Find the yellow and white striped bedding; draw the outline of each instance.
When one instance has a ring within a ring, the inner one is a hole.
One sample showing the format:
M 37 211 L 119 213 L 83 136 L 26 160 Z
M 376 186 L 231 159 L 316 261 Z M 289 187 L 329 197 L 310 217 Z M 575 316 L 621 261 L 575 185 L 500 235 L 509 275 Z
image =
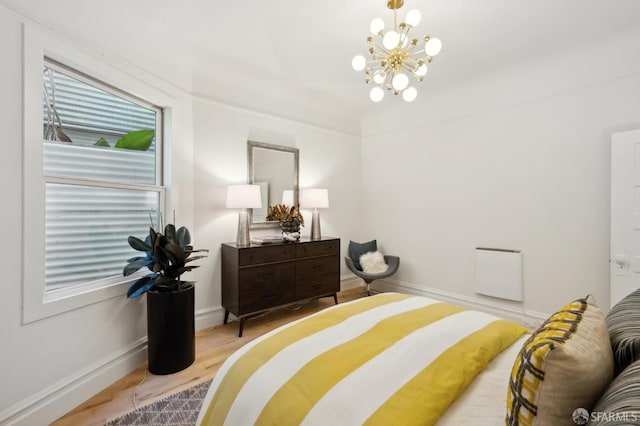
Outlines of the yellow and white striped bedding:
M 283 326 L 247 344 L 227 359 L 214 378 L 198 418 L 198 425 L 299 425 L 348 425 L 433 424 L 487 363 L 526 331 L 523 327 L 491 315 L 440 302 L 429 298 L 392 293 L 387 293 L 332 307 L 309 317 Z

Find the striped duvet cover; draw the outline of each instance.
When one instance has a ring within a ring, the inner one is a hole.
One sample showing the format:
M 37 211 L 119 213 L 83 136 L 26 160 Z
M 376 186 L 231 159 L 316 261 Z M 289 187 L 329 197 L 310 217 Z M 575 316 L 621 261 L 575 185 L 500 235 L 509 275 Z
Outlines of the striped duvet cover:
M 335 306 L 303 319 L 283 326 L 247 344 L 227 359 L 213 380 L 198 419 L 198 425 L 350 425 L 433 424 L 489 361 L 527 331 L 523 327 L 491 315 L 440 302 L 429 298 L 392 293 L 386 293 Z

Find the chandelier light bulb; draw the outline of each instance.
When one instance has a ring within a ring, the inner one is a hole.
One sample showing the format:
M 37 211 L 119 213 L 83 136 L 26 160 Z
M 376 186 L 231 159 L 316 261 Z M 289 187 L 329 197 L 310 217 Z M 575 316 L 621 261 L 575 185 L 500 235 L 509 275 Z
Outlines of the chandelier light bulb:
M 384 21 L 380 18 L 376 18 L 374 19 L 373 19 L 370 25 L 370 30 L 372 34 L 376 35 L 380 33 L 380 32 L 384 30 Z
M 441 50 L 442 46 L 440 39 L 436 38 L 430 38 L 425 45 L 425 53 L 430 56 L 432 57 L 437 55 Z
M 427 74 L 428 68 L 426 64 L 422 64 L 416 69 L 415 74 L 418 76 L 424 77 Z
M 408 86 L 409 80 L 406 74 L 401 73 L 397 73 L 393 78 L 392 81 L 392 85 L 395 90 L 402 91 Z
M 402 93 L 403 99 L 407 102 L 411 102 L 415 100 L 417 96 L 417 90 L 413 87 L 407 87 Z
M 383 40 L 383 46 L 387 49 L 391 50 L 397 47 L 400 40 L 400 35 L 395 31 L 389 31 L 384 35 Z
M 373 79 L 376 84 L 382 84 L 384 81 L 386 77 L 386 74 L 384 70 L 379 70 L 375 72 L 373 76 Z
M 382 88 L 377 86 L 371 89 L 370 94 L 370 99 L 374 102 L 380 102 L 384 97 L 384 92 Z
M 407 13 L 406 18 L 405 20 L 407 24 L 413 27 L 418 26 L 421 20 L 421 15 L 420 11 L 416 9 L 412 9 Z
M 357 55 L 353 58 L 352 62 L 352 66 L 355 71 L 363 71 L 366 65 L 366 60 L 364 56 L 362 55 Z

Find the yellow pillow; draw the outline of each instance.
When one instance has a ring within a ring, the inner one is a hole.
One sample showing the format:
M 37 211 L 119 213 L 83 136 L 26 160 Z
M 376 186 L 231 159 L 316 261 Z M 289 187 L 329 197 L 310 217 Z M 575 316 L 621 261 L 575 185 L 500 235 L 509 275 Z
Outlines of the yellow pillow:
M 575 426 L 572 413 L 579 408 L 590 410 L 606 389 L 613 377 L 614 368 L 612 351 L 604 316 L 595 303 L 593 295 L 586 298 L 573 301 L 551 316 L 540 326 L 524 344 L 516 359 L 512 370 L 507 397 L 507 409 L 506 424 L 512 426 L 546 425 L 559 426 Z

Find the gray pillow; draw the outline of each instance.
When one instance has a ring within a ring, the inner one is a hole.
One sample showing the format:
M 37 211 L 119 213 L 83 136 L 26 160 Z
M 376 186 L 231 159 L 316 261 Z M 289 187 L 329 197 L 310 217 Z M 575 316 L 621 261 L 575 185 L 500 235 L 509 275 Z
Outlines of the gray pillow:
M 350 240 L 349 247 L 349 255 L 354 265 L 358 270 L 362 271 L 362 267 L 360 263 L 360 257 L 364 254 L 368 252 L 373 252 L 377 251 L 377 240 L 374 240 L 363 243 L 358 243 Z
M 632 363 L 640 359 L 640 289 L 638 289 L 628 295 L 611 308 L 606 318 L 611 344 L 613 350 L 616 374 L 620 372 Z
M 630 365 L 613 380 L 593 409 L 587 426 L 619 426 L 640 425 L 640 361 L 636 361 Z

